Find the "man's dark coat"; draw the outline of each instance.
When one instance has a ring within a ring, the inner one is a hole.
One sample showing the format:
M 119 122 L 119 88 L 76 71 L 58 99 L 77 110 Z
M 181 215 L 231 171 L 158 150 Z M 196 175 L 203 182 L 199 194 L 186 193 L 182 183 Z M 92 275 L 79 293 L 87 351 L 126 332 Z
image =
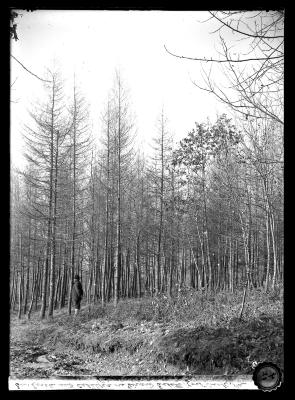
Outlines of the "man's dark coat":
M 76 301 L 80 301 L 82 299 L 83 293 L 82 285 L 80 281 L 79 280 L 75 280 L 74 282 L 73 289 L 73 300 Z

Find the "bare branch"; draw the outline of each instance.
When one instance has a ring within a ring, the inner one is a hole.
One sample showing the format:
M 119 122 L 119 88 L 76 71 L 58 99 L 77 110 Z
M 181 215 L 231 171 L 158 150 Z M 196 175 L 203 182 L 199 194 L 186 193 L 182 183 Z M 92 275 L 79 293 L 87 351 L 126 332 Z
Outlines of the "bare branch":
M 246 32 L 242 31 L 239 30 L 234 28 L 230 25 L 225 22 L 221 19 L 216 16 L 217 15 L 210 11 L 209 12 L 212 16 L 225 26 L 233 31 L 246 36 L 255 38 L 272 39 L 281 38 L 285 37 L 280 35 L 274 36 L 270 36 L 254 34 L 250 34 Z
M 207 58 L 203 57 L 203 58 L 194 57 L 182 56 L 175 54 L 171 52 L 167 49 L 166 45 L 164 45 L 165 50 L 171 55 L 178 58 L 204 62 L 226 63 L 231 62 L 237 63 L 253 61 L 263 61 L 265 60 L 283 58 L 283 56 L 264 57 L 256 58 L 258 57 L 253 58 L 241 59 L 217 59 Z
M 11 57 L 20 64 L 23 68 L 24 69 L 32 75 L 40 80 L 44 82 L 48 82 L 51 83 L 51 81 L 43 79 L 38 76 L 25 67 L 20 61 L 11 54 Z
M 11 85 L 10 87 L 12 88 L 18 78 L 17 76 L 14 81 Z

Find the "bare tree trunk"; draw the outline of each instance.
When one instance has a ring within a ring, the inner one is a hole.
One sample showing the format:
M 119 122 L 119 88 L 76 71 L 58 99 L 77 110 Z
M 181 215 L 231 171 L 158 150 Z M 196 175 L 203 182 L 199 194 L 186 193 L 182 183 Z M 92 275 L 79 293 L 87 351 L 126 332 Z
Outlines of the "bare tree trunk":
M 28 311 L 27 318 L 30 319 L 32 309 L 35 297 L 37 290 L 39 274 L 40 272 L 39 273 L 40 267 L 39 269 L 40 261 L 40 257 L 38 260 L 37 266 L 37 270 L 35 280 L 33 286 L 31 301 Z
M 15 290 L 16 292 L 15 285 L 16 287 L 15 280 L 15 274 L 16 268 L 14 263 L 13 268 L 13 270 L 11 280 L 10 280 L 12 283 L 10 290 L 10 307 L 12 310 L 14 306 Z
M 277 275 L 277 249 L 275 237 L 275 225 L 273 213 L 271 211 L 270 218 L 270 229 L 272 242 L 273 252 L 273 269 L 272 288 L 273 290 L 275 287 Z
M 243 233 L 244 245 L 245 259 L 246 279 L 246 283 L 245 287 L 244 292 L 241 309 L 239 318 L 241 321 L 243 313 L 245 304 L 247 291 L 249 286 L 249 278 L 250 272 L 249 265 L 249 261 L 248 240 L 249 235 L 247 235 L 241 213 L 239 213 L 241 224 L 242 229 Z
M 52 317 L 53 315 L 54 298 L 55 286 L 55 280 L 56 246 L 56 229 L 57 209 L 58 187 L 58 169 L 59 147 L 59 130 L 56 133 L 56 140 L 55 157 L 54 170 L 53 193 L 53 206 L 52 225 L 51 246 L 50 269 L 49 293 L 48 310 L 48 317 Z
M 61 283 L 61 270 L 59 267 L 57 282 L 55 287 L 54 302 L 54 309 L 58 308 L 57 307 L 58 301 L 58 296 L 60 291 Z
M 242 318 L 245 305 L 246 297 L 247 292 L 249 284 L 249 279 L 247 276 L 246 284 L 244 290 L 242 303 L 239 317 L 239 320 L 243 319 Z
M 22 275 L 20 271 L 19 275 L 19 279 L 18 292 L 18 319 L 22 318 L 21 317 L 22 311 Z
M 118 123 L 117 146 L 117 161 L 118 165 L 117 188 L 117 230 L 116 249 L 116 253 L 114 267 L 114 306 L 116 307 L 118 302 L 119 296 L 119 280 L 121 253 L 121 85 L 119 80 L 118 91 L 119 91 L 118 96 Z
M 54 152 L 54 118 L 55 98 L 54 83 L 52 89 L 53 94 L 51 110 L 51 116 L 50 139 L 50 173 L 49 192 L 48 215 L 47 238 L 46 259 L 44 263 L 42 287 L 42 294 L 40 315 L 41 319 L 44 319 L 46 309 L 47 291 L 48 270 L 49 258 L 52 251 L 51 247 L 52 241 L 51 243 L 52 227 L 52 216 L 53 194 L 53 186 Z
M 141 280 L 141 276 L 140 259 L 140 243 L 139 239 L 140 237 L 139 235 L 141 234 L 138 234 L 137 237 L 136 255 L 136 259 L 137 275 L 138 280 L 137 283 L 137 293 L 139 298 L 140 298 L 142 294 L 141 291 L 142 291 L 141 286 L 142 288 Z
M 199 238 L 201 250 L 201 254 L 202 270 L 202 275 L 199 276 L 199 288 L 203 287 L 201 286 L 206 286 L 207 281 L 205 265 L 204 248 L 204 242 L 200 234 L 199 229 L 197 218 L 196 216 L 196 221 L 197 233 Z M 194 258 L 195 260 L 195 257 Z
M 65 245 L 64 249 L 64 253 L 62 267 L 62 276 L 61 289 L 60 296 L 59 309 L 61 309 L 63 308 L 65 304 L 65 300 L 67 280 L 66 272 L 67 254 L 67 246 Z
M 197 270 L 198 276 L 198 280 L 199 286 L 201 283 L 201 273 L 200 273 L 196 257 L 195 256 L 189 237 L 188 238 L 188 239 L 190 247 L 191 253 L 193 256 L 195 267 Z M 198 287 L 200 290 L 200 286 Z
M 29 291 L 30 272 L 31 254 L 30 249 L 31 251 L 31 218 L 29 222 L 29 226 L 28 241 L 29 241 L 28 248 L 27 266 L 26 271 L 26 281 L 24 297 L 24 314 L 26 314 L 27 310 L 27 306 Z
M 216 290 L 219 290 L 220 286 L 221 276 L 221 270 L 220 265 L 221 267 L 220 249 L 220 236 L 218 236 L 217 253 L 217 278 L 216 287 L 215 285 Z
M 229 270 L 229 287 L 231 292 L 233 293 L 234 289 L 233 284 L 233 268 L 232 251 L 232 237 L 230 237 L 229 244 L 229 262 L 228 266 Z
M 102 275 L 101 290 L 102 294 L 101 297 L 102 306 L 104 306 L 105 300 L 105 291 L 106 275 L 108 267 L 108 255 L 109 251 L 108 247 L 109 231 L 109 195 L 110 173 L 110 109 L 110 105 L 108 101 L 107 120 L 107 172 L 106 195 L 105 209 L 106 217 L 105 233 L 104 254 L 103 268 Z

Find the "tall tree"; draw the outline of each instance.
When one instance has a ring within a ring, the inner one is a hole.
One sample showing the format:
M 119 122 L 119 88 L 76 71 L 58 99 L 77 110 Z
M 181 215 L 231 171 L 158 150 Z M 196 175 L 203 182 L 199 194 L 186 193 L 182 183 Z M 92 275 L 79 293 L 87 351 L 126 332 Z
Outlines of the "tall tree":
M 70 114 L 71 128 L 69 132 L 69 139 L 67 143 L 69 159 L 69 166 L 71 186 L 70 191 L 72 199 L 71 216 L 72 229 L 71 238 L 71 264 L 69 282 L 68 313 L 71 314 L 71 308 L 72 288 L 74 280 L 74 274 L 78 264 L 79 260 L 76 260 L 76 253 L 83 229 L 83 193 L 85 189 L 86 172 L 86 167 L 89 157 L 90 143 L 90 135 L 88 121 L 88 109 L 85 100 L 77 86 L 75 76 L 74 78 L 72 104 L 70 108 Z M 78 227 L 80 230 L 80 238 L 78 232 Z
M 157 224 L 156 255 L 155 274 L 155 294 L 157 295 L 161 289 L 161 279 L 163 254 L 162 250 L 163 246 L 163 236 L 164 214 L 165 191 L 167 184 L 167 168 L 169 160 L 171 148 L 171 138 L 167 130 L 167 119 L 164 114 L 164 110 L 163 107 L 160 116 L 157 122 L 158 124 L 158 134 L 154 138 L 154 154 L 152 157 L 154 167 L 151 171 L 154 186 L 155 200 L 155 208 Z
M 116 239 L 114 263 L 114 304 L 117 305 L 119 298 L 119 292 L 122 264 L 123 249 L 122 246 L 122 223 L 125 195 L 125 191 L 127 191 L 130 183 L 129 174 L 132 169 L 133 157 L 133 149 L 132 145 L 133 137 L 133 128 L 131 112 L 129 108 L 127 91 L 123 83 L 122 77 L 120 72 L 116 70 L 110 101 L 110 106 L 112 109 L 112 134 L 114 142 L 114 149 L 113 172 L 115 180 L 116 214 Z
M 42 302 L 40 314 L 41 319 L 45 317 L 47 298 L 48 270 L 50 271 L 49 292 L 50 304 L 49 315 L 52 315 L 52 305 L 54 289 L 55 263 L 56 230 L 57 208 L 57 198 L 58 178 L 60 162 L 62 155 L 62 148 L 67 133 L 64 121 L 63 94 L 63 90 L 61 78 L 58 72 L 54 71 L 48 71 L 51 83 L 45 86 L 47 99 L 42 106 L 38 105 L 35 111 L 30 112 L 32 123 L 31 127 L 27 125 L 24 137 L 26 144 L 26 150 L 25 155 L 28 163 L 35 166 L 38 170 L 38 176 L 25 174 L 25 179 L 37 188 L 39 192 L 39 196 L 38 204 L 36 204 L 39 215 L 47 221 L 47 234 L 46 238 L 47 242 L 43 274 L 42 289 Z

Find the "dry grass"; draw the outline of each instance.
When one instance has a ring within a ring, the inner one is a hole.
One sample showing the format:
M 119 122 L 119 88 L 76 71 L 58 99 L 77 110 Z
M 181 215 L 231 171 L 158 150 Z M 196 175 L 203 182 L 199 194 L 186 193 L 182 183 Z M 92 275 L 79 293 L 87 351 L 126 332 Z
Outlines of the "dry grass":
M 81 313 L 77 319 L 67 315 L 66 310 L 56 312 L 53 320 L 40 321 L 38 314 L 33 315 L 30 321 L 17 319 L 15 314 L 11 318 L 11 342 L 30 347 L 38 345 L 56 354 L 74 354 L 84 360 L 82 364 L 89 363 L 89 370 L 96 374 L 99 366 L 104 375 L 113 374 L 156 374 L 187 373 L 187 368 L 194 373 L 248 373 L 251 369 L 251 361 L 263 361 L 271 355 L 271 360 L 283 366 L 283 295 L 281 290 L 268 294 L 258 290 L 249 292 L 242 322 L 238 320 L 242 296 L 241 292 L 231 294 L 222 292 L 211 295 L 190 290 L 178 291 L 178 296 L 172 299 L 164 295 L 152 298 L 121 300 L 116 308 L 110 303 L 103 308 L 99 305 L 82 307 Z M 61 365 L 67 365 L 60 355 Z

